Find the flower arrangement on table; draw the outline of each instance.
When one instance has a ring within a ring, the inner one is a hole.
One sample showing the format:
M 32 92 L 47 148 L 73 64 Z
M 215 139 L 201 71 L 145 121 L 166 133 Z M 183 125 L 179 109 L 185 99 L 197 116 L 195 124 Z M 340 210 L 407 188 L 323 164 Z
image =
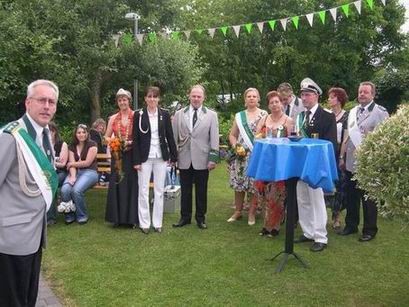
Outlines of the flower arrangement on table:
M 108 142 L 109 147 L 111 154 L 111 155 L 114 159 L 115 166 L 115 170 L 118 175 L 118 184 L 122 179 L 124 175 L 124 174 L 122 166 L 122 158 L 123 152 L 127 149 L 126 140 L 120 137 L 112 137 Z

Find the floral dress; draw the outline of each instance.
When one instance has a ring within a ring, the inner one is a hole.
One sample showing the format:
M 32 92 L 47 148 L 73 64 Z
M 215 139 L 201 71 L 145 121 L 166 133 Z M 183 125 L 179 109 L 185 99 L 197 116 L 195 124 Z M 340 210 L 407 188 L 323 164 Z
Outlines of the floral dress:
M 229 163 L 228 168 L 230 176 L 229 182 L 231 187 L 238 192 L 246 192 L 255 193 L 256 191 L 254 187 L 254 180 L 246 175 L 250 156 L 251 153 L 250 150 L 245 143 L 243 138 L 241 134 L 239 133 L 237 144 L 241 144 L 248 153 L 245 157 L 240 157 L 238 156 Z M 262 118 L 268 113 L 262 109 L 259 114 L 252 122 L 248 122 L 248 125 L 253 135 L 255 134 L 257 129 L 257 125 L 261 118 Z
M 280 226 L 284 219 L 284 203 L 286 198 L 286 194 L 285 181 L 269 182 L 259 181 L 255 181 L 255 187 L 262 202 L 265 205 L 264 210 L 264 228 L 269 231 L 274 230 L 280 231 Z M 284 137 L 288 135 L 288 133 L 285 127 L 285 122 L 279 134 Z M 277 138 L 278 129 L 272 131 L 272 136 Z

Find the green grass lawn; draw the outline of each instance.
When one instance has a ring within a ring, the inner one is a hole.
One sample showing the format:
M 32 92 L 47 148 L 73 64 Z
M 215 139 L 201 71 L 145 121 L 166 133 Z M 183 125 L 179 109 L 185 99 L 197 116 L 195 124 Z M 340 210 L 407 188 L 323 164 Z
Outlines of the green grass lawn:
M 179 219 L 179 214 L 165 214 L 163 234 L 152 233 L 146 235 L 137 230 L 122 228 L 113 228 L 104 222 L 106 191 L 90 191 L 86 196 L 92 218 L 87 225 L 81 226 L 76 224 L 65 226 L 61 217 L 57 224 L 49 228 L 48 247 L 44 253 L 43 270 L 53 289 L 66 305 L 77 306 L 302 306 L 409 306 L 409 238 L 397 222 L 379 219 L 379 234 L 373 242 L 359 243 L 357 234 L 342 238 L 329 229 L 329 247 L 321 253 L 309 252 L 309 244 L 295 245 L 295 250 L 311 267 L 305 270 L 291 257 L 283 273 L 273 273 L 281 257 L 273 262 L 266 260 L 284 248 L 284 231 L 275 239 L 259 237 L 258 232 L 263 225 L 260 216 L 255 226 L 248 226 L 245 219 L 232 224 L 225 221 L 231 215 L 233 194 L 229 187 L 225 165 L 220 165 L 210 176 L 208 213 L 207 218 L 208 230 L 199 230 L 194 223 L 180 229 L 173 229 L 170 225 Z M 296 236 L 301 234 L 298 226 Z

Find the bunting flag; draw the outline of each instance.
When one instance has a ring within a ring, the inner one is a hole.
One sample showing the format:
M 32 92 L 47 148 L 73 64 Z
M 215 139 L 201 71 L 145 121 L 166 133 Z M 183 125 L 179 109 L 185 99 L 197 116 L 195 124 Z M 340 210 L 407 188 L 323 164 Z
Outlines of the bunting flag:
M 211 38 L 213 38 L 215 33 L 215 29 L 217 28 L 212 28 L 208 29 L 208 32 Z
M 299 20 L 299 16 L 294 16 L 293 18 L 292 16 L 292 21 L 296 29 L 298 30 Z
M 114 39 L 115 46 L 117 49 L 119 41 L 119 40 L 121 36 L 121 34 L 117 33 L 119 34 L 113 34 L 112 37 L 113 41 Z
M 144 34 L 138 34 L 136 35 L 137 41 L 138 41 L 140 45 L 142 45 L 144 36 Z
M 334 22 L 336 22 L 337 14 L 337 8 L 333 8 L 329 10 L 331 15 L 333 18 Z
M 245 27 L 247 31 L 247 33 L 249 33 L 250 35 L 252 28 L 253 24 L 251 23 L 247 23 L 246 25 L 245 23 Z
M 280 22 L 284 31 L 286 31 L 287 21 L 289 19 L 285 18 L 284 19 L 280 19 Z
M 261 34 L 262 32 L 263 34 L 264 22 L 258 22 L 257 25 L 258 28 Z
M 268 22 L 272 31 L 274 31 L 275 26 L 276 22 L 276 20 L 272 20 L 268 21 Z
M 357 1 L 353 2 L 353 3 L 355 6 L 358 13 L 359 14 L 361 14 L 361 7 L 362 3 L 361 0 Z
M 319 14 L 320 19 L 322 22 L 322 24 L 325 24 L 326 12 L 327 11 L 320 11 Z
M 358 14 L 361 15 L 362 11 L 362 2 L 366 2 L 367 5 L 372 11 L 374 7 L 374 0 L 359 0 L 345 4 L 335 7 L 299 16 L 291 16 L 275 20 L 269 20 L 251 23 L 210 28 L 206 29 L 200 29 L 180 31 L 172 31 L 154 32 L 136 35 L 135 39 L 141 46 L 146 35 L 148 42 L 156 42 L 159 36 L 165 39 L 172 39 L 176 40 L 181 39 L 181 34 L 183 33 L 186 39 L 190 39 L 191 32 L 193 31 L 200 35 L 207 32 L 211 38 L 214 38 L 216 30 L 220 31 L 226 38 L 227 32 L 232 29 L 238 39 L 240 35 L 241 27 L 244 27 L 247 33 L 251 34 L 254 25 L 256 25 L 260 32 L 263 33 L 264 27 L 267 22 L 272 32 L 275 31 L 277 20 L 279 21 L 283 30 L 286 31 L 289 19 L 297 31 L 300 26 L 300 19 L 305 17 L 312 28 L 313 26 L 314 17 L 318 16 L 324 26 L 325 25 L 327 12 L 329 11 L 335 23 L 337 20 L 338 10 L 340 10 L 344 13 L 338 17 L 342 18 L 344 14 L 347 19 L 350 14 L 350 5 L 354 5 Z M 120 40 L 124 46 L 132 44 L 134 36 L 130 33 L 112 36 L 116 47 L 118 47 Z M 385 7 L 386 4 L 386 0 L 379 0 Z
M 122 37 L 122 43 L 125 45 L 131 45 L 133 40 L 133 35 L 130 33 L 125 33 Z
M 237 39 L 239 36 L 241 26 L 239 25 L 235 25 L 237 26 L 233 26 L 234 34 L 235 32 Z
M 344 4 L 346 5 L 342 5 L 341 7 L 346 17 L 349 17 L 349 4 Z
M 313 26 L 313 22 L 314 14 L 312 13 L 308 14 L 307 13 L 306 17 L 311 27 Z

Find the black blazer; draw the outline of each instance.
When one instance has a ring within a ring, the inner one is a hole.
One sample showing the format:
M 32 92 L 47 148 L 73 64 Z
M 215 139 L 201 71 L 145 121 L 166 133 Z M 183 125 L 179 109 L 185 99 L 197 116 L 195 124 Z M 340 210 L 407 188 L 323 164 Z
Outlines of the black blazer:
M 149 155 L 151 139 L 151 132 L 149 119 L 146 107 L 135 112 L 133 126 L 133 165 L 139 165 L 142 163 L 147 161 Z M 172 126 L 169 112 L 163 109 L 158 107 L 158 126 L 160 146 L 163 160 L 166 161 L 170 159 L 171 162 L 177 162 L 177 152 L 173 134 Z M 147 131 L 147 133 L 143 133 L 138 125 L 141 117 L 141 127 L 143 131 Z
M 335 115 L 331 112 L 325 110 L 319 105 L 316 111 L 311 119 L 309 124 L 307 125 L 306 132 L 309 137 L 314 133 L 319 133 L 319 139 L 323 139 L 332 142 L 335 154 L 337 147 L 337 135 L 336 120 Z M 303 111 L 303 116 L 305 113 Z

